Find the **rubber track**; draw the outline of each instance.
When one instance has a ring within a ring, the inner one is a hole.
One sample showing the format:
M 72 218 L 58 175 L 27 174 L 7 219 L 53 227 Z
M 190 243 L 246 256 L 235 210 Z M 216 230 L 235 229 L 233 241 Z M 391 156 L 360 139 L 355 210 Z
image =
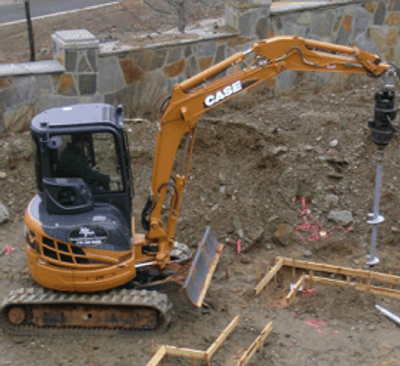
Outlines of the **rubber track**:
M 8 333 L 16 335 L 28 335 L 43 334 L 48 335 L 54 333 L 59 334 L 60 330 L 65 330 L 69 333 L 75 334 L 80 333 L 98 335 L 102 334 L 106 335 L 131 334 L 138 331 L 133 329 L 129 330 L 124 329 L 92 328 L 88 329 L 84 327 L 41 327 L 34 325 L 23 325 L 19 326 L 10 323 L 7 318 L 8 309 L 15 305 L 27 306 L 31 308 L 37 305 L 66 305 L 64 306 L 88 304 L 93 306 L 110 307 L 144 307 L 156 309 L 159 313 L 160 323 L 157 328 L 163 325 L 167 325 L 170 320 L 170 310 L 172 306 L 167 296 L 156 291 L 136 290 L 113 290 L 109 292 L 98 294 L 65 293 L 39 288 L 20 288 L 9 293 L 3 302 L 0 308 L 0 325 Z

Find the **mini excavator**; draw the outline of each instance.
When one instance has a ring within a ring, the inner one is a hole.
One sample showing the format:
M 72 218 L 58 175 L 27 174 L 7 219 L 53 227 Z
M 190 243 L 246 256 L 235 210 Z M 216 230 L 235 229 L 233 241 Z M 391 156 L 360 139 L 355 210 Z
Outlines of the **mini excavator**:
M 195 140 L 196 122 L 201 115 L 239 94 L 286 70 L 354 74 L 363 74 L 376 78 L 393 76 L 395 69 L 374 54 L 359 49 L 291 36 L 281 36 L 255 42 L 250 50 L 238 53 L 173 87 L 172 93 L 162 107 L 158 128 L 151 182 L 151 193 L 143 211 L 141 221 L 145 233 L 136 233 L 131 204 L 134 194 L 128 141 L 124 128 L 123 108 L 104 104 L 75 105 L 47 110 L 34 117 L 31 123 L 31 132 L 36 150 L 35 168 L 38 193 L 30 202 L 25 215 L 25 247 L 29 272 L 39 287 L 14 290 L 4 300 L 1 307 L 1 324 L 7 332 L 22 334 L 40 330 L 81 329 L 124 331 L 141 329 L 152 330 L 168 322 L 171 305 L 166 294 L 149 289 L 152 278 L 165 283 L 171 275 L 170 264 L 186 260 L 191 256 L 187 247 L 175 241 L 176 225 L 186 183 Z M 395 97 L 384 87 L 382 93 L 383 99 Z M 383 138 L 391 126 L 379 126 Z M 239 71 L 228 72 L 236 64 Z

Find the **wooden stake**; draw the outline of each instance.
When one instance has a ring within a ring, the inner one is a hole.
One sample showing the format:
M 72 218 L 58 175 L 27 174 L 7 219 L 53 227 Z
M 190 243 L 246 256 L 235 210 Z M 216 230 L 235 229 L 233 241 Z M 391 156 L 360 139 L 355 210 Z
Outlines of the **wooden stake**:
M 293 259 L 292 268 L 292 281 L 294 281 L 296 277 L 296 261 L 295 254 L 296 253 L 292 252 L 292 261 Z
M 261 281 L 255 288 L 256 295 L 258 295 L 261 291 L 270 281 L 282 267 L 284 262 L 282 258 L 281 260 L 279 260 L 271 270 Z
M 259 283 L 261 280 L 261 273 L 259 268 L 257 266 L 256 268 L 256 272 L 257 282 Z
M 229 278 L 229 270 L 228 265 L 225 265 L 225 274 L 227 281 Z
M 371 278 L 369 277 L 367 281 L 367 289 L 369 292 L 369 290 L 371 286 Z
M 314 275 L 314 271 L 310 271 L 309 280 L 309 288 L 312 288 L 313 286 L 313 281 L 314 283 L 313 279 Z

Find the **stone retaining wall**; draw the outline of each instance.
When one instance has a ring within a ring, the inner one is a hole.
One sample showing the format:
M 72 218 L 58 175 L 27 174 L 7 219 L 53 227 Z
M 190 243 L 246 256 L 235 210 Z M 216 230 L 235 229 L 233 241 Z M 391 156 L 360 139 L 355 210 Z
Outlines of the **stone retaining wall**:
M 224 32 L 206 31 L 198 38 L 171 43 L 154 44 L 138 48 L 109 44 L 100 45 L 97 39 L 86 30 L 57 32 L 52 36 L 54 61 L 50 61 L 22 64 L 0 65 L 0 131 L 20 131 L 28 128 L 32 116 L 48 108 L 78 103 L 103 102 L 114 104 L 123 103 L 131 116 L 158 109 L 174 84 L 178 83 L 239 51 L 249 49 L 254 41 L 276 35 L 296 35 L 346 45 L 353 45 L 378 54 L 385 60 L 400 65 L 400 47 L 398 42 L 400 26 L 400 2 L 351 3 L 339 4 L 313 2 L 298 4 L 284 4 L 274 3 L 270 10 L 270 4 L 227 3 Z M 268 84 L 273 88 L 284 90 L 295 86 L 299 73 L 287 71 Z M 341 75 L 318 73 L 311 76 L 324 83 L 337 83 Z

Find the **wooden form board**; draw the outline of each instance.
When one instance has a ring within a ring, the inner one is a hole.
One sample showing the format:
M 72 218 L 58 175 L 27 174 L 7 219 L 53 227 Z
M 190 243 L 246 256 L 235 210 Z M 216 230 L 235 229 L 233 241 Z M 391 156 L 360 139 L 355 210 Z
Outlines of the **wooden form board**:
M 270 282 L 273 277 L 277 274 L 284 264 L 284 260 L 282 259 L 278 260 L 275 265 L 269 272 L 260 282 L 255 289 L 256 293 L 257 296 L 265 286 Z
M 360 284 L 352 282 L 343 281 L 331 279 L 315 276 L 312 277 L 306 274 L 306 281 L 312 280 L 313 282 L 318 283 L 325 285 L 331 285 L 339 287 L 352 287 L 359 291 L 372 293 L 379 296 L 383 296 L 393 298 L 400 299 L 400 291 L 398 290 L 390 289 L 371 285 L 367 284 Z
M 306 274 L 303 274 L 296 284 L 295 284 L 293 288 L 290 292 L 286 297 L 285 300 L 287 305 L 290 305 L 294 298 L 297 292 L 299 291 L 300 287 L 304 285 L 306 277 Z
M 240 320 L 240 316 L 236 316 L 215 341 L 206 351 L 202 351 L 185 348 L 180 348 L 166 345 L 156 346 L 158 345 L 153 346 L 153 350 L 156 351 L 152 359 L 148 362 L 146 366 L 157 366 L 167 355 L 188 358 L 192 360 L 192 364 L 194 364 L 194 360 L 202 360 L 206 361 L 208 366 L 211 366 L 211 359 L 215 353 L 222 345 L 234 329 Z M 252 344 L 241 357 L 235 366 L 242 366 L 246 365 L 257 350 L 262 351 L 264 342 L 272 330 L 272 322 L 267 324 L 267 325 Z
M 157 351 L 152 358 L 147 364 L 146 366 L 156 366 L 162 361 L 166 354 L 166 348 L 165 346 L 161 346 Z
M 236 366 L 243 366 L 247 364 L 258 349 L 261 351 L 263 347 L 263 344 L 265 340 L 271 332 L 272 330 L 272 322 L 271 322 L 267 324 L 267 325 L 256 339 L 243 355 L 241 357 L 237 363 Z
M 208 349 L 206 352 L 207 353 L 206 357 L 207 359 L 205 360 L 209 361 L 215 353 L 227 338 L 236 326 L 240 320 L 240 316 L 236 316 L 232 321 L 225 329 L 216 340 Z
M 164 357 L 169 356 L 183 357 L 191 359 L 192 363 L 196 360 L 205 360 L 209 366 L 212 357 L 219 348 L 228 337 L 234 329 L 240 320 L 240 316 L 236 316 L 228 326 L 224 330 L 219 336 L 213 344 L 209 347 L 207 351 L 201 351 L 192 349 L 184 348 L 180 348 L 172 346 L 164 345 L 159 346 L 155 345 L 153 348 L 156 353 L 146 366 L 156 366 L 162 361 Z
M 283 259 L 283 265 L 286 266 L 315 271 L 325 272 L 333 274 L 355 277 L 366 279 L 373 279 L 382 282 L 386 282 L 390 284 L 396 285 L 400 285 L 400 276 L 391 275 L 377 272 L 373 272 L 359 269 L 354 269 L 319 263 L 312 262 L 302 261 L 295 259 L 283 258 L 277 257 L 277 260 Z
M 299 288 L 305 281 L 312 284 L 314 282 L 328 285 L 341 286 L 347 286 L 352 287 L 360 291 L 373 293 L 379 295 L 394 298 L 400 298 L 400 291 L 390 288 L 394 285 L 400 285 L 400 276 L 369 271 L 358 269 L 354 269 L 319 263 L 298 260 L 295 258 L 285 258 L 277 257 L 275 266 L 271 270 L 259 283 L 255 288 L 256 295 L 258 295 L 261 291 L 267 285 L 283 266 L 292 267 L 294 271 L 298 269 L 310 270 L 310 275 L 303 275 L 286 298 L 287 303 L 291 301 L 295 293 L 295 288 Z M 343 281 L 314 276 L 313 271 L 345 276 L 347 281 Z M 383 283 L 387 283 L 389 288 L 377 286 L 371 284 L 372 279 Z M 359 282 L 357 283 L 351 281 L 352 278 L 358 278 Z M 366 283 L 362 282 L 366 279 Z

